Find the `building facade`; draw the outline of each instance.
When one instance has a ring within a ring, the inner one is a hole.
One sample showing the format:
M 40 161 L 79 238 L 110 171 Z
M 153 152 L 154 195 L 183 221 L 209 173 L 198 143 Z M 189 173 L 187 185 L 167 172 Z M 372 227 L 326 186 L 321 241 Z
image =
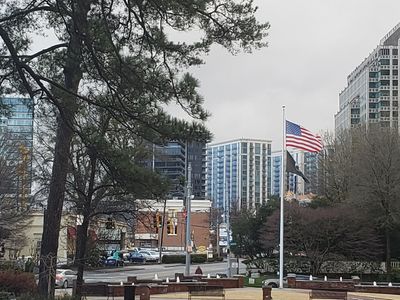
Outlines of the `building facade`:
M 32 176 L 32 158 L 33 136 L 33 101 L 28 98 L 0 98 L 0 104 L 8 110 L 0 112 L 0 155 L 2 160 L 9 169 L 6 184 L 2 184 L 0 187 L 2 194 L 11 194 L 17 196 L 18 205 L 26 205 L 31 192 Z
M 198 142 L 188 142 L 172 141 L 163 146 L 153 145 L 153 155 L 152 159 L 145 162 L 148 167 L 152 167 L 155 171 L 165 176 L 170 180 L 171 186 L 170 190 L 168 194 L 168 198 L 184 199 L 186 194 L 186 182 L 189 163 L 191 164 L 192 170 L 192 193 L 196 199 L 205 199 L 205 171 L 204 167 L 205 151 L 205 144 Z
M 287 174 L 287 191 L 288 191 L 295 195 L 299 195 L 318 194 L 318 153 L 314 153 L 297 150 L 290 152 L 300 170 L 307 178 L 311 182 L 307 183 L 299 176 L 291 173 Z M 271 190 L 273 195 L 280 196 L 281 182 L 282 151 L 273 151 L 272 154 L 272 173 L 271 171 L 272 185 Z
M 185 243 L 186 213 L 183 200 L 179 199 L 168 199 L 165 203 L 165 219 L 163 223 L 164 207 L 164 203 L 149 200 L 141 206 L 146 207 L 142 209 L 135 225 L 134 244 L 137 247 L 158 248 L 162 242 L 162 248 L 169 250 L 174 250 L 185 251 Z M 194 199 L 191 202 L 191 236 L 193 251 L 198 252 L 203 252 L 208 249 L 210 242 L 210 217 L 211 201 Z
M 368 126 L 368 124 L 377 123 L 384 127 L 391 127 L 398 128 L 399 124 L 398 119 L 398 60 L 400 33 L 400 24 L 397 24 L 380 42 L 380 43 L 372 52 L 347 78 L 347 85 L 343 91 L 339 94 L 339 110 L 335 117 L 335 132 L 338 133 L 342 130 L 351 128 L 359 125 Z
M 247 139 L 239 139 L 235 140 L 207 145 L 206 156 L 206 198 L 212 200 L 213 206 L 224 210 L 228 207 L 234 207 L 239 210 L 256 208 L 266 202 L 271 192 L 271 141 L 267 140 Z

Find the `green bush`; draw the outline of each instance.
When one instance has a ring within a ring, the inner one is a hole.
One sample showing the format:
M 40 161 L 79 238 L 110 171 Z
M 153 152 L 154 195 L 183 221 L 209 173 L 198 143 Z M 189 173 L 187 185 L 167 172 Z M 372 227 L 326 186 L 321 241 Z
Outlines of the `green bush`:
M 33 274 L 24 272 L 9 270 L 11 271 L 0 271 L 0 290 L 3 291 L 13 293 L 16 295 L 27 294 L 35 294 L 37 291 L 37 287 L 35 279 Z
M 208 258 L 207 261 L 210 262 L 219 262 L 223 261 L 223 257 L 221 257 L 223 256 L 219 257 L 215 255 L 214 254 L 213 258 Z
M 15 261 L 8 260 L 6 261 L 0 261 L 0 271 L 7 270 L 15 270 L 17 269 Z
M 192 254 L 191 257 L 191 262 L 194 263 L 205 263 L 207 260 L 207 255 L 205 254 Z
M 184 264 L 186 260 L 186 256 L 184 255 L 164 255 L 162 258 L 162 263 L 169 264 L 176 263 L 180 263 Z M 202 263 L 206 262 L 207 258 L 206 254 L 191 254 L 191 262 L 194 263 Z

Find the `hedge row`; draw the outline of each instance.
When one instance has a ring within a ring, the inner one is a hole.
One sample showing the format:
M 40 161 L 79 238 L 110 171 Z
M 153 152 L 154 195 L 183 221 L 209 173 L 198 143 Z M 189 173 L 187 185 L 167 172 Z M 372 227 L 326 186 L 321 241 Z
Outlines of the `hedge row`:
M 223 257 L 214 256 L 213 258 L 208 258 L 207 261 L 210 262 L 219 262 L 223 261 Z
M 37 285 L 33 274 L 24 272 L 9 270 L 11 271 L 0 271 L 0 291 L 14 293 L 15 295 L 28 294 L 35 294 L 37 290 Z
M 186 261 L 186 256 L 184 255 L 164 255 L 162 258 L 162 263 L 170 264 L 173 263 L 185 263 Z M 205 254 L 191 254 L 191 263 L 203 263 L 207 261 L 207 255 Z

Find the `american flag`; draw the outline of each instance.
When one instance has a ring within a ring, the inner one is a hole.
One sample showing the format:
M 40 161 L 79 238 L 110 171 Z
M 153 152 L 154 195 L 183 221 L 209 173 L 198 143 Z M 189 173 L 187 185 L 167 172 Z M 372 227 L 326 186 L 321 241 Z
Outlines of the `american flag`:
M 312 134 L 310 131 L 301 126 L 286 120 L 286 147 L 293 147 L 302 150 L 310 152 L 320 152 L 323 147 L 321 136 Z

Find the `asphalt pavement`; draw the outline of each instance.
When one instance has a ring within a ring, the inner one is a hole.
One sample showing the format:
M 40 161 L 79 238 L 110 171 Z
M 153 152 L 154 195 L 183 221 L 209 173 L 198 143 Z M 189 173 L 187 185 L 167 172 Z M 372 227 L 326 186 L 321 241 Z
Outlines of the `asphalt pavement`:
M 128 276 L 137 276 L 138 279 L 153 279 L 157 273 L 158 279 L 173 278 L 176 273 L 185 273 L 185 264 L 139 264 L 137 265 L 104 269 L 92 271 L 86 271 L 84 274 L 84 278 L 85 282 L 125 282 Z M 227 273 L 227 262 L 218 262 L 214 263 L 196 264 L 191 265 L 191 273 L 194 273 L 197 267 L 200 266 L 204 274 L 215 275 L 219 273 Z M 240 262 L 239 265 L 239 274 L 245 272 L 246 266 Z M 232 267 L 232 274 L 237 274 L 237 265 L 235 261 Z

